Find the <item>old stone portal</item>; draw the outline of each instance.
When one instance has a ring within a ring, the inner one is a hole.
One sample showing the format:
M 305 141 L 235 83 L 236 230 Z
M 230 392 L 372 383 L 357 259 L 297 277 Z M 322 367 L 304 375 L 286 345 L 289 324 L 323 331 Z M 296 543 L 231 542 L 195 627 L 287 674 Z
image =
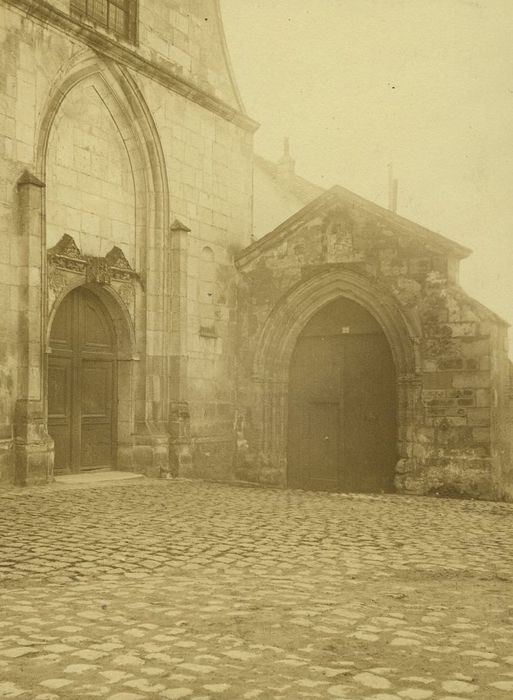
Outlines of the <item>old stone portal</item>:
M 288 431 L 288 485 L 306 489 L 361 492 L 388 492 L 393 490 L 397 457 L 396 394 L 395 368 L 389 346 L 383 331 L 373 316 L 357 303 L 345 298 L 340 298 L 328 304 L 313 316 L 299 336 L 291 361 L 290 374 Z

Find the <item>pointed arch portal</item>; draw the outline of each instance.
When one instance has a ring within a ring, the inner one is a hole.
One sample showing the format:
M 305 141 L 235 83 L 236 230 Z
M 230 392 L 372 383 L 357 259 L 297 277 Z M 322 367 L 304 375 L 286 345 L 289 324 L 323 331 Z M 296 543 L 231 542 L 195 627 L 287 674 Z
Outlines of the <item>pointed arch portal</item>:
M 106 307 L 95 293 L 80 285 L 66 296 L 58 308 L 53 320 L 50 333 L 50 353 L 48 363 L 48 430 L 54 441 L 54 472 L 63 473 L 114 466 L 116 458 L 117 416 L 117 366 L 118 342 L 114 325 Z
M 64 270 L 48 264 L 47 233 L 55 237 L 57 224 L 51 219 L 42 183 L 37 217 L 31 210 L 30 222 L 38 223 L 37 241 L 42 273 L 38 346 L 40 370 L 37 376 L 39 397 L 48 444 L 48 474 L 54 457 L 51 436 L 55 442 L 55 472 L 108 465 L 135 471 L 143 468 L 147 474 L 156 474 L 167 469 L 169 436 L 166 427 L 169 386 L 165 359 L 170 324 L 158 325 L 157 319 L 171 319 L 174 301 L 170 301 L 168 265 L 169 190 L 163 150 L 151 112 L 137 83 L 126 68 L 85 48 L 63 65 L 48 96 L 37 130 L 36 171 L 42 182 L 46 181 L 52 151 L 51 134 L 65 112 L 67 95 L 87 84 L 93 87 L 99 100 L 99 106 L 112 121 L 121 138 L 120 153 L 127 155 L 135 202 L 134 221 L 126 230 L 125 240 L 131 265 L 145 284 L 103 282 L 72 265 Z M 79 319 L 88 313 L 95 317 L 101 342 L 96 346 L 81 332 Z M 94 249 L 99 242 L 89 236 L 93 257 L 101 259 L 102 248 Z M 58 194 L 53 202 L 59 212 L 62 202 Z M 105 236 L 104 249 L 114 243 Z M 99 393 L 95 396 L 86 394 L 94 387 Z M 87 399 L 91 413 L 85 421 Z M 153 390 L 158 391 L 158 400 L 154 400 Z M 89 430 L 92 439 L 84 439 Z M 49 222 L 55 227 L 47 232 Z
M 298 338 L 290 362 L 288 401 L 287 482 L 289 486 L 317 490 L 361 492 L 393 492 L 397 450 L 396 427 L 396 386 L 395 367 L 385 334 L 373 316 L 360 305 L 343 296 L 321 308 L 310 320 Z
M 415 339 L 419 334 L 414 322 L 406 317 L 396 301 L 376 280 L 346 269 L 333 268 L 301 281 L 275 306 L 264 324 L 257 343 L 254 365 L 255 393 L 258 398 L 258 424 L 260 452 L 274 483 L 310 489 L 377 492 L 393 490 L 397 464 L 412 457 L 412 434 L 419 391 L 419 361 Z

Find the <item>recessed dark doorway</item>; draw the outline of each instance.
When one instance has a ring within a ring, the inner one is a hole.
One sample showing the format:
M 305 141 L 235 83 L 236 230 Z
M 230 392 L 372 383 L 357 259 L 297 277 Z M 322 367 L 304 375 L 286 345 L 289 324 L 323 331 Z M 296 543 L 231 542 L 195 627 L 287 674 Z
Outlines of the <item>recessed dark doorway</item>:
M 58 308 L 51 327 L 50 342 L 51 351 L 48 362 L 48 430 L 55 443 L 54 468 L 55 473 L 65 473 L 114 466 L 116 435 L 115 425 L 116 369 L 116 345 L 114 328 L 106 308 L 96 295 L 87 289 L 79 287 L 68 294 Z
M 381 493 L 394 491 L 394 472 L 397 458 L 396 395 L 396 373 L 388 341 L 375 318 L 360 305 L 346 298 L 339 298 L 318 311 L 301 333 L 292 356 L 290 370 L 288 432 L 288 486 L 314 490 Z

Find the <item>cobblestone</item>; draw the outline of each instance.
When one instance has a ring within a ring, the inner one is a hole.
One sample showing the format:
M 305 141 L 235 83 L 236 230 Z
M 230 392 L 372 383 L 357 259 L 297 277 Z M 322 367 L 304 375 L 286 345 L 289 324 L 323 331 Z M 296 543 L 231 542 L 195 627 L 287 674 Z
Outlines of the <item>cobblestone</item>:
M 140 480 L 92 487 L 57 486 L 4 493 L 0 498 L 0 696 L 44 700 L 103 698 L 108 700 L 245 698 L 343 698 L 355 700 L 508 700 L 513 692 L 513 505 L 417 498 L 319 494 L 183 481 Z

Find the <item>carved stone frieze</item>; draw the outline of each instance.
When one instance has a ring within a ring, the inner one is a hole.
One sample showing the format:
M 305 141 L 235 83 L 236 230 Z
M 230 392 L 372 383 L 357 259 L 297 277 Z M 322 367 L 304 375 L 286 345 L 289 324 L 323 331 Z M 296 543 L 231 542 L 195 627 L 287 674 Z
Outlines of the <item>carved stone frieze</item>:
M 125 283 L 120 286 L 117 289 L 118 294 L 128 309 L 132 312 L 133 305 L 135 298 L 135 292 L 134 288 L 132 284 Z
M 120 248 L 115 245 L 104 257 L 84 255 L 69 234 L 64 234 L 57 244 L 48 250 L 48 277 L 49 301 L 50 307 L 66 288 L 76 283 L 76 275 L 80 275 L 85 283 L 95 283 L 103 286 L 110 285 L 114 282 L 122 284 L 117 291 L 128 308 L 132 308 L 135 295 L 134 282 L 142 284 L 138 273 L 133 269 Z
M 80 273 L 84 273 L 87 263 L 85 259 L 82 255 L 73 238 L 69 234 L 64 234 L 57 244 L 48 250 L 48 259 L 51 266 L 73 272 Z
M 105 259 L 109 266 L 113 268 L 128 270 L 132 272 L 133 271 L 122 250 L 119 247 L 115 246 L 106 254 Z
M 111 270 L 105 258 L 92 256 L 87 256 L 86 259 L 87 264 L 86 267 L 86 282 L 90 283 L 92 282 L 104 286 L 110 284 L 112 275 Z
M 48 275 L 49 289 L 55 296 L 59 296 L 60 292 L 66 287 L 67 281 L 65 275 L 60 271 L 52 264 L 49 268 Z

